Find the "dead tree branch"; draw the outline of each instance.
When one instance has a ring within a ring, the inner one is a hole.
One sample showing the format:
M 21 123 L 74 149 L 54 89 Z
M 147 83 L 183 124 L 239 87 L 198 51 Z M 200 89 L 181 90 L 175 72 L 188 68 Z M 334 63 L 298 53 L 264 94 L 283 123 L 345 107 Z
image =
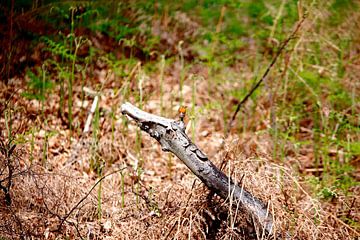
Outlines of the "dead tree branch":
M 235 208 L 238 205 L 248 214 L 252 217 L 266 235 L 273 236 L 273 218 L 271 214 L 264 203 L 249 192 L 236 184 L 213 164 L 208 158 L 189 138 L 185 132 L 185 126 L 183 122 L 154 115 L 141 110 L 129 103 L 126 103 L 121 105 L 121 113 L 135 121 L 140 128 L 158 141 L 161 146 L 163 151 L 169 151 L 176 155 L 207 187 L 229 202 L 234 204 Z

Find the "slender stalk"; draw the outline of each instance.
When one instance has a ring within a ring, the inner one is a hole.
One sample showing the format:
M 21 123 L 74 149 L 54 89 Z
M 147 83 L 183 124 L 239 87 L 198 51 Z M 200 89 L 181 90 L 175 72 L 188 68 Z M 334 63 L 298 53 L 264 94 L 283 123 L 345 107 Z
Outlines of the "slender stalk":
M 180 71 L 179 88 L 179 100 L 181 106 L 183 103 L 183 87 L 185 75 L 184 64 L 184 57 L 182 47 L 183 41 L 180 41 L 178 45 L 178 47 L 180 58 L 180 66 L 181 70 Z
M 30 164 L 32 165 L 34 158 L 34 154 L 33 156 L 35 144 L 35 131 L 33 126 L 30 131 L 31 131 L 30 149 Z
M 163 55 L 161 55 L 160 72 L 160 114 L 163 115 L 164 108 L 163 97 L 164 93 L 163 88 L 164 75 L 165 63 L 165 56 Z
M 73 90 L 72 88 L 74 80 L 75 65 L 76 59 L 76 54 L 77 48 L 75 48 L 75 52 L 74 50 L 72 65 L 70 78 L 69 76 L 68 81 L 68 117 L 70 133 L 70 140 L 71 142 L 72 130 L 72 98 Z M 71 23 L 70 42 L 70 51 L 72 51 L 73 45 L 73 41 L 75 41 L 74 34 L 74 13 L 75 9 L 73 7 L 71 10 Z
M 124 208 L 125 206 L 125 188 L 124 175 L 121 171 L 120 173 L 121 177 L 121 207 Z
M 100 223 L 102 216 L 102 181 L 100 181 L 98 189 L 97 199 L 98 201 L 97 207 L 98 219 Z M 101 180 L 103 173 L 102 175 L 103 166 L 100 166 L 98 169 L 98 175 Z
M 263 75 L 259 80 L 251 89 L 249 92 L 237 106 L 236 110 L 233 115 L 229 123 L 226 131 L 227 133 L 225 138 L 227 138 L 227 136 L 231 129 L 234 121 L 241 107 L 255 91 L 265 79 L 268 75 L 270 71 L 275 64 L 280 55 L 288 44 L 295 36 L 296 34 L 299 30 L 302 24 L 305 20 L 304 16 L 299 23 L 297 25 L 295 29 L 290 35 L 283 43 L 280 47 L 270 64 L 265 71 Z
M 192 140 L 195 141 L 195 137 L 196 119 L 196 112 L 195 108 L 196 104 L 196 77 L 194 76 L 192 76 L 192 104 L 191 108 L 192 116 L 191 126 L 192 130 Z

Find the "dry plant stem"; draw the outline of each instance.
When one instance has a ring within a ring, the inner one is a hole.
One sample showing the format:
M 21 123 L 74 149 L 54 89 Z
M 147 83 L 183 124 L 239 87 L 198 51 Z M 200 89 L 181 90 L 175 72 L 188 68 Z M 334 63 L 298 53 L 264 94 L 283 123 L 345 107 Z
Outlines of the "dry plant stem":
M 227 138 L 230 132 L 236 117 L 242 106 L 255 91 L 267 77 L 270 71 L 273 67 L 277 61 L 277 60 L 290 41 L 290 40 L 294 39 L 297 33 L 301 27 L 306 18 L 305 14 L 297 24 L 294 30 L 290 35 L 281 45 L 276 54 L 267 68 L 263 75 L 247 94 L 237 106 L 237 107 L 232 117 L 227 126 L 224 139 L 221 145 L 220 149 L 222 149 Z
M 14 176 L 14 168 L 12 164 L 11 157 L 15 149 L 16 145 L 12 143 L 11 139 L 8 143 L 4 143 L 4 142 L 0 140 L 0 151 L 4 156 L 5 157 L 4 162 L 6 162 L 7 173 L 7 177 L 4 179 L 0 179 L 0 189 L 3 191 L 6 205 L 9 206 L 11 205 L 11 200 L 10 189 L 12 185 L 12 181 Z M 0 176 L 2 175 L 4 170 L 1 170 Z M 6 185 L 5 181 L 7 181 Z M 3 184 L 4 181 L 4 186 Z
M 106 178 L 116 173 L 123 171 L 126 168 L 123 168 L 116 171 L 110 173 L 104 176 L 103 176 L 99 179 L 98 180 L 85 195 L 84 197 L 80 199 L 76 205 L 66 214 L 64 215 L 66 216 L 61 217 L 61 221 L 56 230 L 52 231 L 55 232 L 61 231 L 60 230 L 65 221 L 67 221 L 67 219 L 79 206 L 90 194 L 95 187 L 102 181 Z
M 249 192 L 237 185 L 214 165 L 208 158 L 190 139 L 185 132 L 185 125 L 183 122 L 154 115 L 143 111 L 129 103 L 126 103 L 121 105 L 121 113 L 135 121 L 140 128 L 158 141 L 161 146 L 163 151 L 169 151 L 176 155 L 207 187 L 229 202 L 234 204 L 234 208 L 238 205 L 258 223 L 261 229 L 269 236 L 273 236 L 273 218 L 267 209 L 266 205 L 262 201 L 255 197 Z
M 192 190 L 193 190 L 195 186 L 196 180 L 194 180 L 192 186 L 190 194 L 189 194 L 185 205 L 181 213 L 180 214 L 181 217 L 185 212 L 192 196 Z M 165 240 L 168 239 L 169 236 L 175 227 L 177 223 L 177 221 L 175 221 L 175 222 L 172 226 L 167 234 L 163 239 Z

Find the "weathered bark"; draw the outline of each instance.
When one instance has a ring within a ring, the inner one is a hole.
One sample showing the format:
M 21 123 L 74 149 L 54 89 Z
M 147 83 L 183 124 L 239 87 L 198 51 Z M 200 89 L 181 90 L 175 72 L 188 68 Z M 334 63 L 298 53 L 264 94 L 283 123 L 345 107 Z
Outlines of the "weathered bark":
M 185 127 L 183 122 L 161 117 L 142 111 L 129 103 L 126 103 L 121 106 L 121 113 L 134 120 L 142 130 L 148 133 L 160 143 L 163 151 L 169 151 L 176 155 L 205 185 L 224 199 L 229 200 L 232 204 L 237 205 L 253 218 L 260 226 L 265 235 L 269 236 L 273 235 L 273 218 L 269 211 L 264 203 L 249 192 L 236 184 L 213 164 L 208 158 L 189 138 L 185 132 Z

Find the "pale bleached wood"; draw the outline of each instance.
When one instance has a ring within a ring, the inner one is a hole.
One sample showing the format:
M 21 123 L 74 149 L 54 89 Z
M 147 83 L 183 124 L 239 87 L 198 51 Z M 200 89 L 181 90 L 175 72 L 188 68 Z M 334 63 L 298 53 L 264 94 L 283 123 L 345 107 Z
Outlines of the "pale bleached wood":
M 251 216 L 260 227 L 260 229 L 268 237 L 273 235 L 273 217 L 264 203 L 259 199 L 254 196 L 248 191 L 236 184 L 213 164 L 208 158 L 190 139 L 185 132 L 185 127 L 183 122 L 158 116 L 143 111 L 129 103 L 126 103 L 121 105 L 121 113 L 135 121 L 141 129 L 157 140 L 160 144 L 163 151 L 169 151 L 176 155 L 206 186 L 220 196 L 241 209 Z

